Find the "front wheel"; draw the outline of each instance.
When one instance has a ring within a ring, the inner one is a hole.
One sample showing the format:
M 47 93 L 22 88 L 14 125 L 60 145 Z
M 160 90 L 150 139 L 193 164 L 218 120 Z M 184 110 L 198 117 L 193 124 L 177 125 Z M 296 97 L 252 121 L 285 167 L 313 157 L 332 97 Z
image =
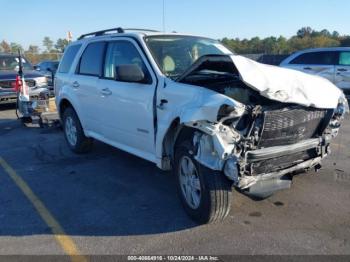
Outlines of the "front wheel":
M 231 183 L 221 172 L 212 170 L 207 168 L 196 161 L 191 153 L 193 151 L 193 147 L 190 141 L 184 141 L 176 148 L 175 159 L 175 168 L 178 191 L 180 196 L 181 201 L 188 215 L 195 221 L 201 224 L 204 223 L 211 223 L 222 220 L 229 214 L 231 203 L 232 188 Z

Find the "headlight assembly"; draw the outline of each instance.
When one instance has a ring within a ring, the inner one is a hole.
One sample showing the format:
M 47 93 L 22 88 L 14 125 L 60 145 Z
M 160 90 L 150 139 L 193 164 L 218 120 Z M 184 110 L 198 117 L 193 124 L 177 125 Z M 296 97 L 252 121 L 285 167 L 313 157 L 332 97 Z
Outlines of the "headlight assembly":
M 40 87 L 42 86 L 46 86 L 47 84 L 47 79 L 44 75 L 43 77 L 39 77 L 35 78 L 36 86 Z
M 340 116 L 342 117 L 347 113 L 349 113 L 349 105 L 347 100 L 344 94 L 341 94 L 343 95 L 339 98 L 338 105 L 335 111 L 335 114 Z

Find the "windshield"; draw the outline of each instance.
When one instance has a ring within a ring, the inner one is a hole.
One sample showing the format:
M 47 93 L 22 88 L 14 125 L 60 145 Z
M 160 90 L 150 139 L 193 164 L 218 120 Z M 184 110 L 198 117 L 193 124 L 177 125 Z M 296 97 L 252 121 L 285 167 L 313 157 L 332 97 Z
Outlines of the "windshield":
M 19 58 L 14 56 L 0 56 L 0 71 L 7 70 L 14 70 L 18 71 L 19 63 Z M 31 64 L 27 62 L 23 57 L 22 60 L 23 69 L 27 70 L 31 70 L 32 68 Z
M 190 36 L 164 35 L 166 36 L 149 36 L 144 39 L 161 71 L 167 76 L 174 79 L 181 75 L 200 57 L 206 55 L 213 55 L 232 54 L 229 50 L 216 40 L 205 38 Z

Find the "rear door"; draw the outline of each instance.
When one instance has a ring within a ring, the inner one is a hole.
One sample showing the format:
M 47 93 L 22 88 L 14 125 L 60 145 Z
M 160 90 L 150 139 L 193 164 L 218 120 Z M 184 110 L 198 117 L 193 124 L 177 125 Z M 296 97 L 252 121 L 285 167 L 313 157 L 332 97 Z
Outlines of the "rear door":
M 317 51 L 313 52 L 302 53 L 298 56 L 289 62 L 288 67 L 294 69 L 307 73 L 317 75 L 326 78 L 334 83 L 335 77 L 335 66 L 337 61 L 337 56 L 336 52 L 330 51 Z
M 84 50 L 81 56 L 73 77 L 71 81 L 71 87 L 74 94 L 79 102 L 79 117 L 84 125 L 84 129 L 99 134 L 103 133 L 100 121 L 99 108 L 101 106 L 98 102 L 99 93 L 97 87 L 99 78 L 102 73 L 102 66 L 104 50 L 106 42 L 93 42 L 88 44 Z
M 350 51 L 340 51 L 339 54 L 338 62 L 336 66 L 336 70 L 335 83 L 339 88 L 344 89 L 344 92 L 348 95 L 350 95 Z

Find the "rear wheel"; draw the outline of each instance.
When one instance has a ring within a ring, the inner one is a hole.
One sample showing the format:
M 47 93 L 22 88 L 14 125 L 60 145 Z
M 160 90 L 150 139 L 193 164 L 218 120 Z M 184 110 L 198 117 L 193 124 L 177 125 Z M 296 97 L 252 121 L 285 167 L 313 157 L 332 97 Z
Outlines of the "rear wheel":
M 199 223 L 211 223 L 223 220 L 228 214 L 230 210 L 232 190 L 231 183 L 221 172 L 212 170 L 207 168 L 196 161 L 193 156 L 193 147 L 190 141 L 184 141 L 176 148 L 175 159 L 175 168 L 178 191 L 180 196 L 181 201 L 188 215 L 195 221 Z
M 63 116 L 63 128 L 66 140 L 70 149 L 76 153 L 84 153 L 90 151 L 92 144 L 93 140 L 92 139 L 85 136 L 84 132 L 78 117 L 75 111 L 70 107 L 69 107 L 64 111 Z

